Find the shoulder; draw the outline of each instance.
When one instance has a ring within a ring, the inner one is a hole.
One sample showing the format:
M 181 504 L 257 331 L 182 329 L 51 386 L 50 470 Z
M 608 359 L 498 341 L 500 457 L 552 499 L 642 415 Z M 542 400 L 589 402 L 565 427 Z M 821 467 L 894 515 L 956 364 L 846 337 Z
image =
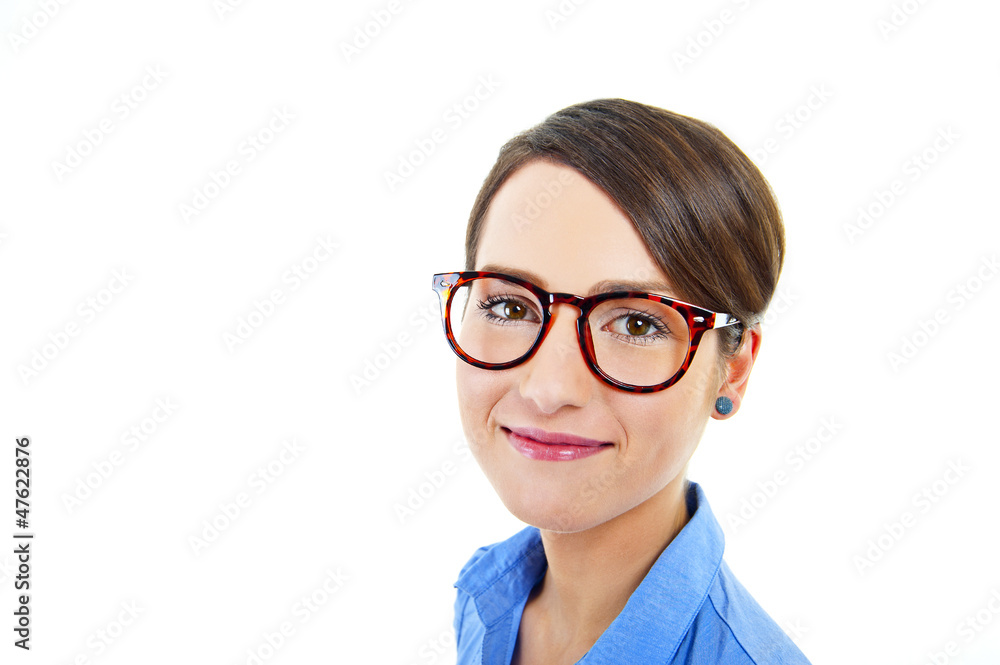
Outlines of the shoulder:
M 457 590 L 457 595 L 455 603 L 454 628 L 457 636 L 461 634 L 461 629 L 466 615 L 468 611 L 475 612 L 475 608 L 470 602 L 471 597 L 469 593 L 464 590 L 460 584 L 466 578 L 477 562 L 493 548 L 499 543 L 489 545 L 478 548 L 464 565 L 461 570 L 455 585 Z
M 494 548 L 502 543 L 492 543 L 478 548 L 463 566 L 461 569 L 458 578 L 462 579 L 475 564 L 485 555 Z
M 505 540 L 478 548 L 461 569 L 455 586 L 459 588 L 473 589 L 493 582 L 497 578 L 503 576 L 523 563 L 524 559 L 535 556 L 542 550 L 541 538 L 538 529 L 534 527 L 527 527 Z
M 709 590 L 708 595 L 689 632 L 688 637 L 698 636 L 698 651 L 700 656 L 709 657 L 703 651 L 706 646 L 712 645 L 711 662 L 737 663 L 749 665 L 761 665 L 775 663 L 786 665 L 808 665 L 809 662 L 799 649 L 757 602 L 736 578 L 724 561 Z
M 487 624 L 491 625 L 511 610 L 521 598 L 527 594 L 545 569 L 546 565 L 539 532 L 535 527 L 528 527 L 504 541 L 478 548 L 464 565 L 455 583 L 456 591 L 454 627 L 459 651 L 480 648 Z

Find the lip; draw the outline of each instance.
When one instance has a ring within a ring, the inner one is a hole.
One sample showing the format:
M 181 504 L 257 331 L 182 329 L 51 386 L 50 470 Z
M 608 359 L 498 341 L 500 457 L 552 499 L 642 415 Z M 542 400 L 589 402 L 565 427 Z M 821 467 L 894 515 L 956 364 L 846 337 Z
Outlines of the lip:
M 522 428 L 510 428 L 504 427 L 503 430 L 510 444 L 519 452 L 530 459 L 545 461 L 571 461 L 595 455 L 610 447 L 612 443 L 599 441 L 564 433 L 552 433 L 541 429 L 528 427 Z

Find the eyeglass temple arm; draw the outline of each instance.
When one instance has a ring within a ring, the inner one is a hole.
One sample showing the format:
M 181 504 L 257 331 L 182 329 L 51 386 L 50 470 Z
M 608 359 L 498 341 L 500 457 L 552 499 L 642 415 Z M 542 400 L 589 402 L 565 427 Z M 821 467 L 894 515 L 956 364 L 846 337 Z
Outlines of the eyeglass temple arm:
M 722 313 L 715 313 L 715 322 L 711 329 L 716 329 L 739 324 L 741 323 L 739 319 L 731 315 Z

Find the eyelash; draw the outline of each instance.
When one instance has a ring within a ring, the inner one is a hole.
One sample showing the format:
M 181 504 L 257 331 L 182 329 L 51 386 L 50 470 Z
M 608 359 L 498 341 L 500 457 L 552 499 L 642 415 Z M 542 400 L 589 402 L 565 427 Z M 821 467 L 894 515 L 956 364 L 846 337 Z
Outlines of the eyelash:
M 528 311 L 532 311 L 530 307 L 520 299 L 513 295 L 492 295 L 485 300 L 480 300 L 477 307 L 482 311 L 484 316 L 490 321 L 499 325 L 509 325 L 518 322 L 498 316 L 490 310 L 498 304 L 513 302 L 517 303 L 525 307 Z
M 621 339 L 627 343 L 639 345 L 648 345 L 667 337 L 671 334 L 669 329 L 660 318 L 650 313 L 639 310 L 630 310 L 614 318 L 612 322 L 631 316 L 637 316 L 650 322 L 656 331 L 654 334 L 638 336 L 621 334 L 610 332 L 616 339 Z M 491 310 L 495 305 L 511 302 L 516 302 L 531 311 L 530 307 L 514 295 L 493 295 L 484 300 L 479 300 L 478 307 L 486 318 L 497 325 L 510 325 L 517 322 L 494 314 Z
M 650 313 L 639 310 L 631 310 L 613 318 L 611 323 L 627 317 L 635 316 L 645 319 L 651 323 L 655 329 L 655 334 L 638 336 L 630 335 L 623 335 L 616 333 L 609 333 L 618 338 L 625 338 L 627 343 L 645 345 L 667 337 L 671 334 L 669 329 L 660 318 Z

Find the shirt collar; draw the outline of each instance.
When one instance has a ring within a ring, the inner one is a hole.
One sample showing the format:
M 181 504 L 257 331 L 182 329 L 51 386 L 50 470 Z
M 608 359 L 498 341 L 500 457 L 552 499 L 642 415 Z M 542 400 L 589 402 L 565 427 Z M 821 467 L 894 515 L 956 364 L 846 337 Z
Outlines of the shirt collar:
M 488 629 L 509 613 L 519 601 L 527 597 L 530 591 L 542 577 L 547 567 L 547 563 L 539 531 L 536 527 L 527 527 L 509 539 L 489 549 L 460 576 L 455 586 L 470 595 L 474 600 L 481 620 Z
M 711 510 L 700 486 L 690 482 L 686 497 L 690 520 L 659 557 L 623 609 L 590 650 L 583 662 L 612 662 L 615 654 L 627 647 L 631 662 L 659 662 L 673 656 L 703 605 L 722 563 L 724 544 L 724 535 Z
M 667 658 L 675 652 L 703 604 L 722 562 L 724 536 L 699 485 L 689 481 L 686 498 L 690 519 L 659 557 L 618 616 L 592 647 L 582 662 L 612 662 L 625 648 L 635 663 Z M 488 629 L 513 610 L 529 593 L 545 572 L 547 565 L 539 531 L 534 527 L 527 527 L 506 541 L 491 548 L 465 570 L 455 585 L 473 598 L 481 620 Z

